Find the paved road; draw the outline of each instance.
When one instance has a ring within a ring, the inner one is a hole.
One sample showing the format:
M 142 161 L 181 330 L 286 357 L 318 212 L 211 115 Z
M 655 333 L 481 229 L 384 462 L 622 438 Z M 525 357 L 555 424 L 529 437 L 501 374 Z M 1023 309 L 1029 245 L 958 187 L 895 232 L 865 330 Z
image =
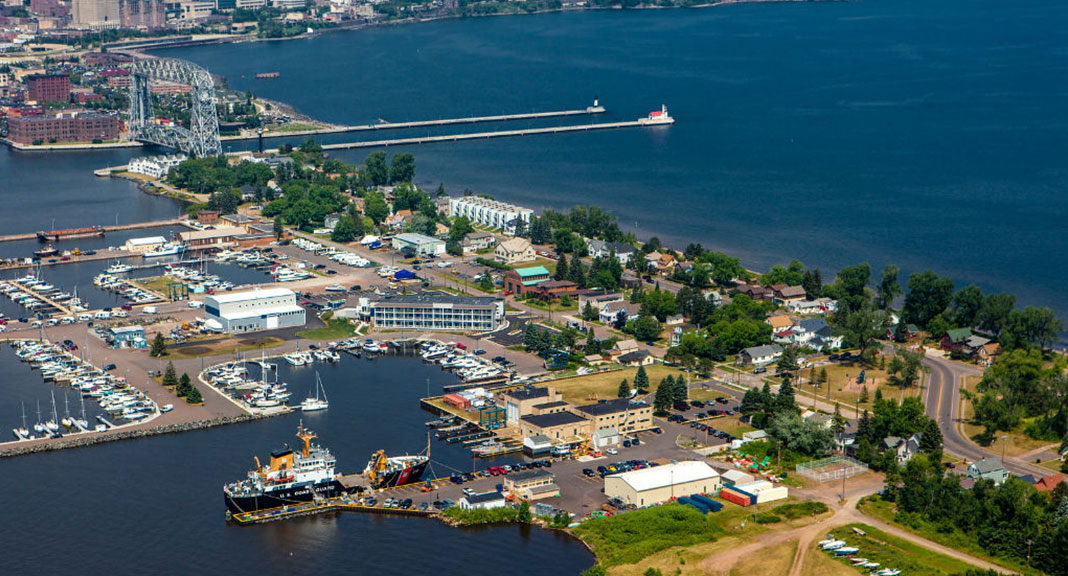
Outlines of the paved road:
M 937 421 L 943 436 L 944 450 L 948 453 L 958 456 L 970 462 L 990 456 L 1001 457 L 998 453 L 984 449 L 969 438 L 961 431 L 961 387 L 965 376 L 982 374 L 977 367 L 935 356 L 929 355 L 922 361 L 930 370 L 928 387 L 925 400 L 928 415 Z M 1005 465 L 1009 471 L 1018 475 L 1032 474 L 1038 476 L 1049 475 L 1050 471 L 1017 458 L 1005 457 Z

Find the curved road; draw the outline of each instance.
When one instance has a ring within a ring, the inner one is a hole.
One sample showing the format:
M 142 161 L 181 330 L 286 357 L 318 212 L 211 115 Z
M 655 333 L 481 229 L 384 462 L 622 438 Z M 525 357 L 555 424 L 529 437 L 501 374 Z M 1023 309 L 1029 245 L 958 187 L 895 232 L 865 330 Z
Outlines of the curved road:
M 971 462 L 990 456 L 1000 457 L 1001 455 L 984 449 L 962 433 L 960 425 L 961 387 L 965 375 L 978 375 L 983 373 L 976 367 L 942 358 L 928 356 L 922 361 L 930 370 L 925 401 L 927 415 L 937 421 L 943 436 L 944 450 Z M 1018 475 L 1032 474 L 1038 477 L 1049 475 L 1051 471 L 1013 457 L 1005 457 L 1005 466 L 1012 473 Z

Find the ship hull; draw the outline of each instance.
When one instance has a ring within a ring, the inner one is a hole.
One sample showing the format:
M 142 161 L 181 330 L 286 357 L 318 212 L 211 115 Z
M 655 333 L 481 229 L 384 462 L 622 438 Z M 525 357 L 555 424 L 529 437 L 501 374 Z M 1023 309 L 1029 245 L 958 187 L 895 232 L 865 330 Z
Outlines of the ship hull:
M 228 511 L 233 513 L 251 512 L 313 501 L 314 496 L 313 492 L 308 485 L 288 488 L 257 495 L 243 496 L 232 496 L 223 494 Z M 314 492 L 325 498 L 338 497 L 344 489 L 340 482 L 332 480 L 314 484 Z
M 421 479 L 430 461 L 425 460 L 416 465 L 384 475 L 380 481 L 373 487 L 377 489 L 386 488 L 419 482 Z

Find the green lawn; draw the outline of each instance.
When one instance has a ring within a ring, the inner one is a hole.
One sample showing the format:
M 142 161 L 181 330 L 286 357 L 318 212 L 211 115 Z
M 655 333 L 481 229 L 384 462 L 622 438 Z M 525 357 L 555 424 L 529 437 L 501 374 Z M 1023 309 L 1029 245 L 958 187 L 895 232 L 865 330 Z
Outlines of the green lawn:
M 327 325 L 321 328 L 302 331 L 297 333 L 297 336 L 305 339 L 316 340 L 336 340 L 350 338 L 354 333 L 354 326 L 349 324 L 347 320 L 342 320 L 330 318 L 325 321 Z
M 830 531 L 838 539 L 846 541 L 848 546 L 854 546 L 860 549 L 858 556 L 880 564 L 880 568 L 889 568 L 898 569 L 910 576 L 937 576 L 961 574 L 974 566 L 927 549 L 911 542 L 885 533 L 866 524 L 850 524 Z M 866 536 L 861 536 L 853 532 L 854 527 L 866 532 Z M 830 553 L 818 549 L 812 553 L 830 555 Z M 849 565 L 849 560 L 844 558 L 836 561 Z
M 675 504 L 661 506 L 634 511 L 610 517 L 587 520 L 573 530 L 590 545 L 603 566 L 635 563 L 662 550 L 677 546 L 688 546 L 716 540 L 716 535 L 722 533 L 721 517 L 714 514 L 704 515 L 693 507 Z
M 892 502 L 885 501 L 876 496 L 863 499 L 858 505 L 858 509 L 865 514 L 943 545 L 970 555 L 1027 575 L 1041 575 L 1040 571 L 1030 570 L 1010 559 L 990 556 L 979 544 L 975 538 L 957 530 L 950 532 L 941 532 L 934 525 L 919 519 L 913 519 L 907 524 L 896 521 L 896 510 Z

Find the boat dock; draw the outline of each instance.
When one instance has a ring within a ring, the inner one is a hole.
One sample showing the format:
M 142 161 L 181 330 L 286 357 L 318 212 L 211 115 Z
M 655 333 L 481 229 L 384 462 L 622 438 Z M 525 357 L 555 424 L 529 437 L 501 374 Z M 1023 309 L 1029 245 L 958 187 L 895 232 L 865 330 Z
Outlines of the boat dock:
M 513 137 L 574 132 L 585 132 L 601 130 L 659 126 L 665 124 L 651 124 L 640 120 L 630 121 L 522 129 L 433 136 L 412 137 L 395 139 L 329 144 L 322 144 L 323 150 L 337 150 L 426 144 L 442 142 L 450 142 L 508 137 Z M 275 154 L 279 153 L 278 148 L 266 151 Z
M 185 225 L 185 220 L 176 218 L 167 220 L 157 221 L 143 222 L 121 225 L 104 226 L 100 227 L 103 233 L 114 231 L 121 231 L 175 225 Z M 32 240 L 38 239 L 38 232 L 31 233 L 0 235 L 0 242 Z
M 430 517 L 437 512 L 406 508 L 393 508 L 382 506 L 372 506 L 360 504 L 355 500 L 347 498 L 333 498 L 310 503 L 236 514 L 227 513 L 228 520 L 240 525 L 250 525 L 336 511 L 359 512 L 409 516 Z
M 587 115 L 601 114 L 606 112 L 605 108 L 596 104 L 583 109 L 513 114 L 484 116 L 401 122 L 389 122 L 380 120 L 377 124 L 345 126 L 338 126 L 327 128 L 288 132 L 264 132 L 262 138 L 269 138 L 292 137 L 306 135 L 317 135 L 416 128 L 469 124 L 530 120 Z M 257 139 L 257 136 L 238 136 L 222 137 L 223 141 L 244 141 Z
M 49 312 L 48 308 L 37 310 L 45 314 L 67 316 L 71 315 L 71 310 L 67 307 L 56 301 L 47 295 L 43 294 L 35 289 L 25 285 L 17 285 L 19 291 L 23 292 L 45 303 L 48 307 L 58 312 Z

